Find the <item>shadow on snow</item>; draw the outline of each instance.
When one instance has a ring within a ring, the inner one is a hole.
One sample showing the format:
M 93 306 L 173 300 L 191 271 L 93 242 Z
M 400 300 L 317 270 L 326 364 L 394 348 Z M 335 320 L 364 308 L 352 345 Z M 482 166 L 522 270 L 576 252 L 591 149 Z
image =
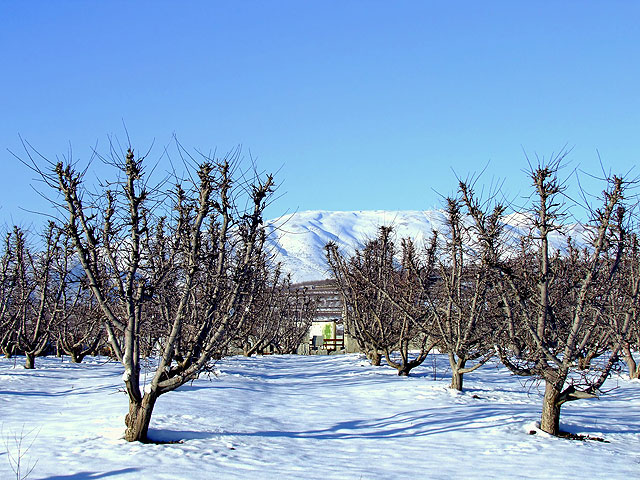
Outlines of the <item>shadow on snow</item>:
M 63 475 L 56 475 L 43 478 L 43 480 L 90 480 L 101 479 L 115 476 L 123 474 L 136 472 L 140 470 L 139 468 L 131 467 L 127 468 L 106 472 L 80 472 L 71 474 Z

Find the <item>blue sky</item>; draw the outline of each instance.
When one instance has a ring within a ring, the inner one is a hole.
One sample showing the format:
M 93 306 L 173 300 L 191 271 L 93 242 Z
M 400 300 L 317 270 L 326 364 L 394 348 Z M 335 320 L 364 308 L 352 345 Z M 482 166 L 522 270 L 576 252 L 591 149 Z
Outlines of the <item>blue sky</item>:
M 123 120 L 135 147 L 142 152 L 155 142 L 150 158 L 159 157 L 174 133 L 185 146 L 223 153 L 239 144 L 264 170 L 277 171 L 281 196 L 266 213 L 271 217 L 297 210 L 428 209 L 439 205 L 439 195 L 452 193 L 456 184 L 453 170 L 463 177 L 488 165 L 484 179 L 501 178 L 510 197 L 528 191 L 524 152 L 546 156 L 571 146 L 571 166 L 598 173 L 598 151 L 606 167 L 623 174 L 635 166 L 640 148 L 640 3 L 631 1 L 496 2 L 344 1 L 142 2 L 33 1 L 0 3 L 0 56 L 3 66 L 0 78 L 0 152 L 4 173 L 0 178 L 0 218 L 5 224 L 39 222 L 38 217 L 21 210 L 47 210 L 46 202 L 29 189 L 33 175 L 7 151 L 21 153 L 19 134 L 50 158 L 66 153 L 71 143 L 74 159 L 87 159 L 94 144 L 104 152 L 111 134 L 124 140 Z

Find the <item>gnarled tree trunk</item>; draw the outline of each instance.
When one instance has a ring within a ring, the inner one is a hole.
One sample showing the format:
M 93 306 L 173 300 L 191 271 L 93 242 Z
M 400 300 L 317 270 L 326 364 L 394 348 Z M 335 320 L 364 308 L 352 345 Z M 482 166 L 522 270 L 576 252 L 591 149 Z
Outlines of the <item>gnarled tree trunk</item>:
M 86 355 L 86 353 L 78 353 L 74 351 L 72 351 L 70 355 L 70 356 L 72 363 L 82 363 L 83 360 Z
M 561 406 L 558 402 L 561 394 L 561 386 L 548 381 L 545 381 L 545 393 L 543 401 L 541 424 L 540 426 L 541 430 L 552 435 L 556 436 L 560 433 L 559 426 L 560 412 Z
M 35 367 L 35 354 L 29 353 L 31 352 L 25 352 L 25 358 L 26 356 L 25 365 L 25 369 L 34 369 Z
M 155 392 L 147 392 L 138 403 L 130 399 L 129 406 L 129 412 L 125 418 L 126 429 L 124 437 L 128 442 L 139 441 L 143 443 L 148 443 L 148 430 L 154 406 L 158 396 Z
M 376 366 L 380 366 L 382 357 L 379 352 L 375 349 L 374 349 L 367 351 L 367 356 L 370 361 L 371 365 Z
M 450 388 L 458 391 L 462 391 L 463 387 L 463 382 L 464 368 L 466 363 L 466 359 L 460 358 L 456 360 L 453 354 L 449 352 L 449 358 L 450 364 L 452 371 L 452 378 Z

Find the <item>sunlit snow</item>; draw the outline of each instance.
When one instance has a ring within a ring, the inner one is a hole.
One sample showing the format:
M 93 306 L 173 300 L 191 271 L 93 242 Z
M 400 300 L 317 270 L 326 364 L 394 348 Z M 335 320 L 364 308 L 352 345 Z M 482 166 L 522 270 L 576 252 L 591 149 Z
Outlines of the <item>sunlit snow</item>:
M 466 392 L 458 393 L 448 390 L 447 361 L 443 356 L 433 356 L 409 378 L 399 378 L 391 367 L 372 367 L 359 355 L 336 356 L 303 356 L 233 357 L 219 361 L 216 376 L 202 378 L 158 399 L 149 435 L 153 440 L 178 443 L 150 444 L 128 443 L 122 439 L 127 402 L 121 383 L 122 365 L 93 357 L 78 366 L 54 357 L 37 359 L 37 369 L 29 372 L 20 366 L 21 359 L 0 359 L 0 410 L 3 440 L 0 447 L 0 478 L 15 478 L 8 461 L 8 454 L 16 455 L 15 439 L 23 432 L 24 444 L 33 444 L 22 460 L 24 466 L 36 463 L 30 479 L 260 479 L 323 479 L 574 478 L 588 470 L 590 478 L 636 479 L 640 468 L 640 383 L 616 375 L 604 387 L 613 391 L 599 399 L 574 402 L 564 405 L 561 424 L 563 430 L 605 438 L 609 443 L 560 439 L 541 434 L 529 435 L 540 415 L 541 389 L 509 374 L 504 368 L 489 364 L 465 379 Z

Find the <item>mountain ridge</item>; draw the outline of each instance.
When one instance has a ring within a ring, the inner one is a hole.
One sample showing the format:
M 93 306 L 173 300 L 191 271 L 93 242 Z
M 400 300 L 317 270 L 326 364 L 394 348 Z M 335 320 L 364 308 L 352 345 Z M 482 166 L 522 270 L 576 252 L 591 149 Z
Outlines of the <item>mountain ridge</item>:
M 446 215 L 445 210 L 368 210 L 346 211 L 312 210 L 292 213 L 265 222 L 267 230 L 267 248 L 274 256 L 274 261 L 282 263 L 283 273 L 290 273 L 294 282 L 299 282 L 328 279 L 331 275 L 325 257 L 324 246 L 330 241 L 337 243 L 340 250 L 350 256 L 367 241 L 375 237 L 379 227 L 392 225 L 397 238 L 410 237 L 419 242 L 430 238 L 433 231 L 444 232 L 446 227 Z M 512 213 L 503 217 L 506 226 L 516 234 L 529 228 L 524 220 L 526 215 Z M 584 239 L 585 229 L 578 224 L 568 226 L 568 234 L 577 240 Z M 565 236 L 558 233 L 552 239 L 552 244 L 557 248 L 563 248 Z

